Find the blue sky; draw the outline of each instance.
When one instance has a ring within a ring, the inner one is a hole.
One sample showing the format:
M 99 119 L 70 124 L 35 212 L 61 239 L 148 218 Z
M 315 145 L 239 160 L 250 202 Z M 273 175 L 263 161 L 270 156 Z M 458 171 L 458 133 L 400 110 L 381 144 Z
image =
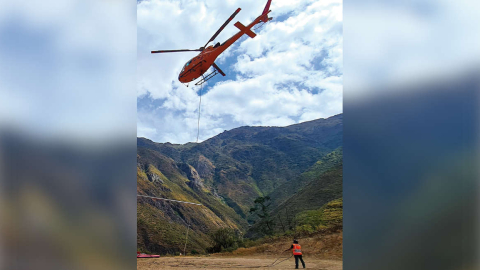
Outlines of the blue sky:
M 224 77 L 217 75 L 202 88 L 202 101 L 200 127 L 200 142 L 226 130 L 245 125 L 282 126 L 315 119 L 328 117 L 342 112 L 343 72 L 343 31 L 342 2 L 338 0 L 317 1 L 309 0 L 272 0 L 270 16 L 275 19 L 254 31 L 258 34 L 253 40 L 245 35 L 215 61 L 228 76 Z M 232 25 L 238 20 L 246 26 L 261 13 L 267 1 L 251 0 L 145 0 L 137 3 L 137 136 L 151 139 L 158 142 L 184 143 L 196 141 L 199 94 L 200 88 L 191 83 L 188 88 L 176 80 L 184 64 L 195 56 L 195 52 L 150 55 L 150 50 L 169 49 L 196 49 L 203 45 L 239 6 L 242 10 L 217 38 L 214 42 L 223 42 L 239 30 Z

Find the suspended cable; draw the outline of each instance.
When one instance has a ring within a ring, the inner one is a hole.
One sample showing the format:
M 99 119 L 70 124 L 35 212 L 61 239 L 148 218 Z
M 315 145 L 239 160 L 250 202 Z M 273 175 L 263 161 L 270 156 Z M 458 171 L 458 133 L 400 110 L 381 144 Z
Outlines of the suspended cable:
M 196 143 L 198 143 L 199 135 L 199 131 L 200 131 L 199 127 L 200 119 L 201 113 L 200 115 L 201 109 L 201 100 L 202 96 L 203 84 L 201 84 L 200 94 L 198 113 L 197 131 L 197 138 Z M 203 80 L 205 80 L 205 78 L 202 74 Z
M 262 28 L 265 23 L 264 21 L 263 23 L 258 26 L 252 30 L 254 30 L 254 31 L 259 29 Z
M 137 195 L 137 197 L 141 197 L 154 199 L 158 200 L 169 201 L 181 203 L 196 205 L 202 206 L 202 204 L 195 203 L 191 202 L 181 201 L 172 199 L 160 198 L 151 196 L 141 195 Z

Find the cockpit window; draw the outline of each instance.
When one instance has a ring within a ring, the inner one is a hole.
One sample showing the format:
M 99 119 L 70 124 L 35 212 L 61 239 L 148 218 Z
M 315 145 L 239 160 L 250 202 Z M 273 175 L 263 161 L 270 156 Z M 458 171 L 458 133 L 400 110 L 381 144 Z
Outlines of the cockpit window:
M 193 59 L 189 61 L 188 61 L 183 68 L 182 71 L 183 72 L 187 66 L 189 66 Z

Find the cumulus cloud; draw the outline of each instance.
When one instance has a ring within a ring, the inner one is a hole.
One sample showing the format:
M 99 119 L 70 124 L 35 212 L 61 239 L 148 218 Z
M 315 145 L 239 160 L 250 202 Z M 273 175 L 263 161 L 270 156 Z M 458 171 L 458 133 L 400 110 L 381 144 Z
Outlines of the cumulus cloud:
M 253 39 L 244 36 L 218 59 L 229 76 L 209 83 L 203 88 L 200 128 L 200 139 L 204 140 L 225 130 L 244 125 L 282 126 L 334 115 L 342 112 L 343 73 L 342 4 L 339 0 L 321 1 L 303 0 L 291 1 L 273 0 L 270 15 L 275 19 L 255 31 L 258 35 Z M 186 61 L 195 53 L 150 55 L 150 50 L 157 49 L 196 48 L 201 47 L 238 6 L 243 9 L 235 19 L 246 25 L 261 13 L 266 1 L 230 1 L 211 0 L 203 1 L 182 1 L 148 0 L 138 4 L 138 82 L 137 89 L 139 109 L 138 114 L 138 136 L 143 136 L 162 142 L 183 143 L 196 140 L 199 96 L 199 88 L 187 88 L 177 81 L 178 74 Z M 230 24 L 217 39 L 221 43 L 238 30 Z

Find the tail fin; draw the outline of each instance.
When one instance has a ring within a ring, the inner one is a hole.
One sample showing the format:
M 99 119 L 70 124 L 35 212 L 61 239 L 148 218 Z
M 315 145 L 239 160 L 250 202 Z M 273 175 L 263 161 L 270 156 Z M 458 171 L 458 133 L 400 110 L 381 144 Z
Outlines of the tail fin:
M 263 21 L 265 23 L 272 19 L 268 17 L 268 13 L 270 12 L 269 7 L 270 9 L 270 5 L 272 0 L 268 0 L 268 1 L 262 13 L 259 17 L 260 21 Z
M 262 15 L 264 15 L 268 14 L 270 6 L 272 0 L 268 0 L 268 1 L 262 13 Z

